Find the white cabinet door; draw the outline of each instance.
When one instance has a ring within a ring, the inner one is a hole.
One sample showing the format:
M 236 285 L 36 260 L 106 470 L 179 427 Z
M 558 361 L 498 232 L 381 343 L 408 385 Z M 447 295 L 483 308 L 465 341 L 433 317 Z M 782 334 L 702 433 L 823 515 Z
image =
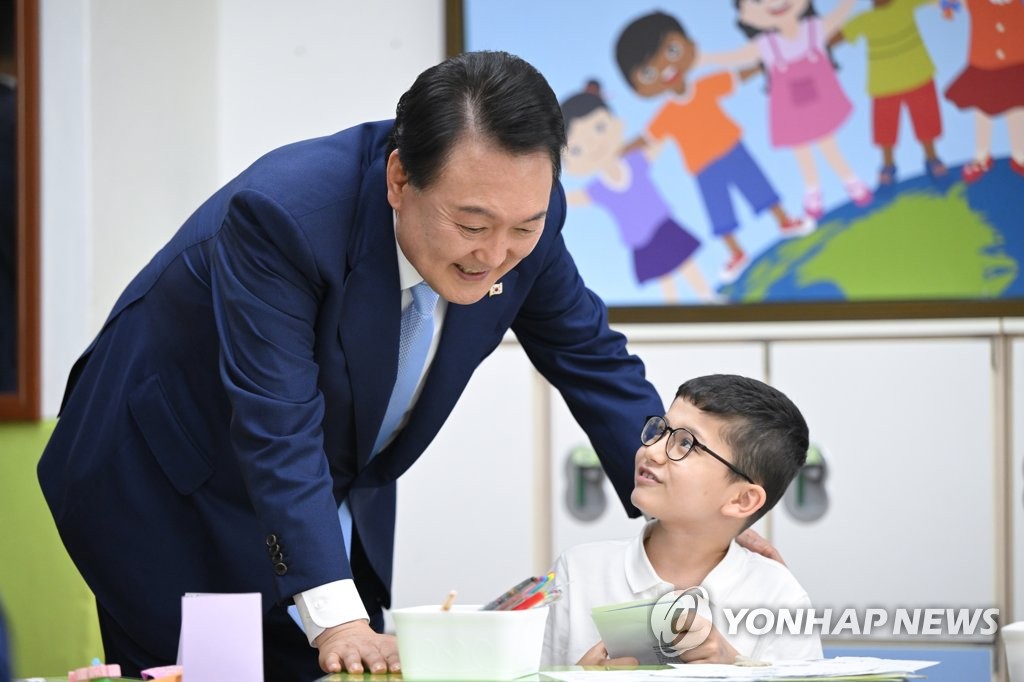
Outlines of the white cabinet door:
M 485 603 L 535 570 L 534 516 L 539 508 L 536 479 L 542 470 L 536 466 L 535 371 L 518 344 L 502 344 L 477 370 L 445 425 L 419 460 L 399 480 L 393 592 L 393 607 L 441 603 L 451 588 L 458 591 L 458 604 Z
M 581 428 L 575 422 L 560 395 L 551 388 L 551 395 L 552 558 L 572 546 L 579 543 L 628 537 L 638 533 L 643 519 L 629 519 L 606 477 L 601 484 L 606 505 L 602 514 L 593 520 L 581 521 L 569 511 L 570 496 L 576 495 L 575 485 L 567 459 L 574 448 L 590 446 Z M 666 404 L 670 403 L 679 385 L 689 378 L 710 373 L 732 373 L 763 379 L 764 367 L 764 345 L 756 342 L 701 343 L 691 342 L 640 342 L 631 344 L 630 350 L 644 361 L 648 377 Z M 636 424 L 636 435 L 638 448 L 641 424 Z
M 1011 553 L 1013 568 L 1012 578 L 1013 600 L 1014 598 L 1012 620 L 1024 621 L 1024 339 L 1014 339 L 1012 346 L 1012 376 L 1011 419 L 1008 427 L 1011 431 L 1013 449 L 1011 461 L 1012 492 L 1009 503 L 1011 508 L 1013 545 Z
M 991 607 L 996 605 L 993 396 L 990 341 L 984 339 L 926 340 L 774 342 L 769 350 L 771 382 L 797 402 L 809 424 L 812 441 L 824 447 L 827 465 L 828 512 L 818 521 L 802 524 L 780 507 L 772 512 L 773 541 L 818 608 Z

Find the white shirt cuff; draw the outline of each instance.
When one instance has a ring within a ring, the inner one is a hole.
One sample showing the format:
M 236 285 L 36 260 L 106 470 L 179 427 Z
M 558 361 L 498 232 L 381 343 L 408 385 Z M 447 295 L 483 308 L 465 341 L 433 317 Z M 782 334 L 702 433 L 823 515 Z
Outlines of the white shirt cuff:
M 315 646 L 314 641 L 325 629 L 356 620 L 370 620 L 352 579 L 346 579 L 319 586 L 295 595 L 294 600 L 310 645 Z

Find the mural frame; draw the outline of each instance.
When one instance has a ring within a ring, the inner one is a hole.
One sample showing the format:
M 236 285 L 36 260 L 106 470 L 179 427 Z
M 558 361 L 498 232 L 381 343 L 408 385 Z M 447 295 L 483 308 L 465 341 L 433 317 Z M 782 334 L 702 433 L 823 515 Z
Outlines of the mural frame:
M 623 305 L 609 304 L 609 318 L 614 323 L 747 322 L 814 321 L 975 318 L 1024 317 L 1024 297 L 1001 299 L 901 299 L 861 301 L 824 301 L 727 303 L 720 305 L 695 304 Z M 447 57 L 462 53 L 467 43 L 466 5 L 472 0 L 445 0 L 445 47 Z M 615 0 L 599 0 L 614 3 Z
M 41 409 L 40 262 L 40 83 L 39 0 L 15 0 L 16 62 L 18 89 L 17 106 L 16 169 L 17 184 L 16 193 L 15 259 L 16 265 L 15 293 L 16 309 L 15 335 L 17 354 L 15 390 L 0 392 L 0 421 L 31 421 L 39 418 Z

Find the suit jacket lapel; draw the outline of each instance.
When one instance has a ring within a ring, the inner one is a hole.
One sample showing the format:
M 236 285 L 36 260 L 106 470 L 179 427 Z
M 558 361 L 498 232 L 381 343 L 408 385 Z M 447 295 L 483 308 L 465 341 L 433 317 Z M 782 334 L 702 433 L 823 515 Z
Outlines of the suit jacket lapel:
M 483 356 L 487 341 L 493 339 L 501 320 L 508 319 L 509 306 L 518 306 L 519 302 L 514 290 L 518 274 L 514 270 L 502 277 L 503 295 L 485 298 L 472 305 L 448 304 L 439 344 L 421 393 L 408 422 L 390 446 L 380 453 L 367 468 L 366 477 L 380 482 L 394 480 L 408 469 L 428 445 L 444 423 Z
M 370 455 L 372 447 L 384 416 L 397 373 L 401 294 L 399 280 L 392 210 L 386 199 L 383 161 L 379 160 L 369 168 L 362 186 L 359 207 L 355 220 L 356 234 L 348 255 L 349 272 L 346 278 L 338 334 L 348 367 L 354 406 L 358 469 L 362 469 Z

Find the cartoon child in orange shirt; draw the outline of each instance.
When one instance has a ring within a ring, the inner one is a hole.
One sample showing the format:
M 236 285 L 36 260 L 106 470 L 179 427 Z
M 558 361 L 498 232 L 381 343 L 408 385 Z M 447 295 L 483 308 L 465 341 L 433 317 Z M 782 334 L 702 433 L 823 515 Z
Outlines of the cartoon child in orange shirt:
M 623 76 L 639 96 L 649 98 L 669 93 L 670 97 L 647 126 L 645 137 L 651 144 L 671 138 L 676 142 L 687 168 L 696 179 L 715 235 L 722 238 L 731 255 L 720 276 L 723 283 L 734 282 L 750 260 L 734 235 L 739 226 L 730 195 L 730 187 L 743 194 L 755 212 L 771 210 L 784 237 L 802 236 L 816 228 L 813 218 L 793 219 L 785 212 L 774 189 L 743 143 L 741 129 L 722 109 L 719 100 L 734 92 L 737 76 L 728 72 L 717 73 L 689 83 L 686 77 L 696 61 L 696 46 L 677 19 L 660 11 L 634 20 L 619 35 L 616 47 L 617 61 Z

